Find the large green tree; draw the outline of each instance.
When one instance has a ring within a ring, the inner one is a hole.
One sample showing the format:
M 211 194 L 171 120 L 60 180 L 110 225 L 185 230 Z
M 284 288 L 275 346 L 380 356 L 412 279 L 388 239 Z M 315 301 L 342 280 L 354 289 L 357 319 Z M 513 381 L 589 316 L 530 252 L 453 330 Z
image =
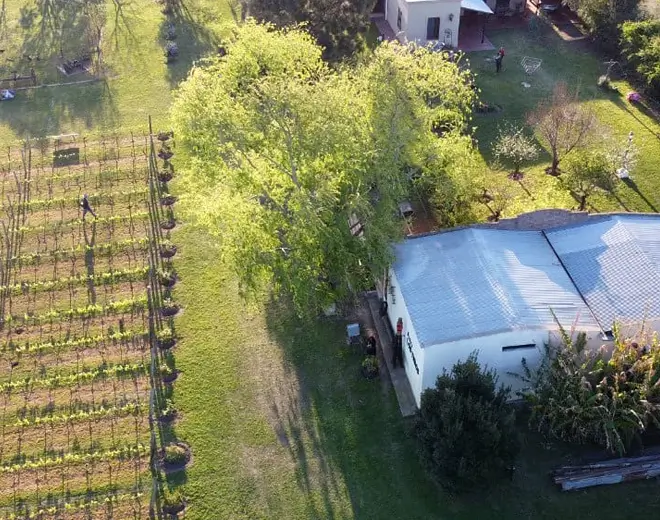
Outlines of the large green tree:
M 596 42 L 605 50 L 609 52 L 618 52 L 619 37 L 620 33 L 619 26 L 622 22 L 639 19 L 640 13 L 640 0 L 566 0 L 567 5 L 580 16 L 585 23 Z
M 281 31 L 249 21 L 236 29 L 225 56 L 214 58 L 194 70 L 178 92 L 172 114 L 180 143 L 191 160 L 183 176 L 190 213 L 221 237 L 225 256 L 237 273 L 243 288 L 252 291 L 271 286 L 291 294 L 299 312 L 316 312 L 320 307 L 364 289 L 390 262 L 390 243 L 400 237 L 402 227 L 396 209 L 409 190 L 408 170 L 418 166 L 425 171 L 438 161 L 442 141 L 455 150 L 468 147 L 464 139 L 450 138 L 464 130 L 472 96 L 465 74 L 443 57 L 423 49 L 410 50 L 395 44 L 380 46 L 369 63 L 336 71 L 325 66 L 321 49 L 306 32 L 296 29 Z M 440 139 L 433 130 L 444 127 L 446 136 Z M 438 167 L 447 170 L 451 165 L 446 161 Z
M 306 24 L 306 27 L 324 49 L 324 57 L 331 59 L 338 59 L 352 54 L 356 49 L 360 41 L 360 34 L 366 32 L 370 23 L 369 16 L 373 10 L 376 0 L 247 0 L 248 13 L 259 21 L 272 23 L 280 27 L 284 27 L 302 23 Z
M 660 96 L 660 19 L 650 19 L 639 22 L 625 22 L 621 27 L 621 42 L 623 52 L 629 62 L 642 77 L 651 90 L 653 95 Z

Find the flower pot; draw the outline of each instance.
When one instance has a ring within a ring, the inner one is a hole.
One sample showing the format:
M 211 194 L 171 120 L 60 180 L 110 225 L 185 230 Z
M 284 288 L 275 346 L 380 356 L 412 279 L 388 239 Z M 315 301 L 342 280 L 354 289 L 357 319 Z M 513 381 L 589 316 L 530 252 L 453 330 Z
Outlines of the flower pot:
M 176 315 L 179 311 L 179 307 L 180 306 L 177 305 L 173 306 L 169 306 L 161 308 L 161 312 L 162 316 L 166 317 L 170 317 Z
M 364 367 L 361 367 L 361 372 L 363 377 L 368 380 L 372 380 L 378 377 L 379 373 L 378 369 L 374 370 L 368 369 Z
M 158 347 L 162 350 L 167 350 L 173 348 L 176 344 L 176 339 L 172 338 L 166 338 L 168 339 L 158 340 Z
M 177 247 L 173 245 L 169 246 L 161 246 L 160 251 L 160 256 L 163 258 L 169 258 L 173 257 L 176 253 L 177 251 Z
M 161 200 L 161 204 L 164 206 L 169 206 L 173 205 L 176 201 L 177 200 L 175 196 L 171 195 L 165 195 Z
M 161 182 L 168 182 L 173 178 L 173 174 L 171 171 L 167 170 L 163 170 L 158 173 L 158 177 Z

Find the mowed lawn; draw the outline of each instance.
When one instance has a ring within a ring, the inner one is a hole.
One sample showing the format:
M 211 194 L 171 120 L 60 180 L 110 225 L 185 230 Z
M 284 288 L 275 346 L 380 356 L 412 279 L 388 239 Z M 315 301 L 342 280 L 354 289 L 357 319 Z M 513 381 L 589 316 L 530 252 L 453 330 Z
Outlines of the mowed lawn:
M 186 519 L 468 519 L 621 519 L 634 510 L 636 516 L 653 518 L 660 506 L 656 482 L 643 482 L 568 494 L 558 492 L 550 482 L 547 472 L 568 458 L 557 446 L 544 446 L 537 437 L 529 435 L 513 482 L 497 483 L 491 491 L 476 490 L 468 497 L 453 497 L 438 490 L 424 475 L 408 433 L 409 424 L 401 418 L 393 391 L 386 382 L 368 382 L 359 377 L 359 356 L 344 345 L 345 322 L 330 320 L 303 324 L 290 317 L 285 309 L 264 300 L 247 306 L 237 294 L 235 279 L 220 262 L 221 250 L 214 239 L 195 229 L 182 217 L 171 238 L 180 247 L 174 261 L 180 279 L 175 288 L 175 298 L 184 308 L 175 325 L 180 339 L 174 351 L 179 377 L 174 385 L 173 401 L 181 416 L 172 427 L 176 436 L 193 447 L 193 463 L 187 470 L 168 476 L 168 485 L 183 487 L 189 500 Z M 232 19 L 228 1 L 184 0 L 177 24 L 181 57 L 175 66 L 166 66 L 162 54 L 162 30 L 165 18 L 154 0 L 108 0 L 103 45 L 109 78 L 101 83 L 30 90 L 13 102 L 0 104 L 0 140 L 11 143 L 18 137 L 68 133 L 144 132 L 146 116 L 152 114 L 157 128 L 166 126 L 172 88 L 183 78 L 194 60 L 212 50 Z M 7 58 L 41 52 L 37 73 L 50 81 L 59 79 L 53 67 L 61 44 L 71 53 L 80 34 L 80 15 L 63 0 L 0 0 L 0 40 L 7 50 L 0 58 L 4 73 L 13 69 Z M 486 100 L 501 104 L 505 110 L 497 115 L 476 118 L 483 154 L 490 160 L 485 146 L 504 117 L 520 117 L 536 102 L 515 92 L 516 33 L 491 34 L 493 42 L 507 46 L 506 70 L 499 78 L 485 68 L 478 79 Z M 516 184 L 508 182 L 518 193 L 509 213 L 537 206 L 570 205 L 571 201 L 553 188 L 554 179 L 541 175 L 542 162 L 529 171 L 533 200 Z M 545 43 L 533 50 L 595 82 L 599 67 L 597 58 L 583 56 L 584 63 L 558 59 Z M 654 195 L 651 164 L 659 155 L 656 140 L 644 154 L 636 178 L 645 197 Z M 617 108 L 611 119 L 617 124 L 624 114 L 632 125 L 635 121 L 612 96 L 595 101 Z M 631 191 L 627 196 L 632 209 L 644 209 L 641 198 Z M 534 94 L 538 100 L 546 95 L 557 74 Z M 642 145 L 643 126 L 633 127 Z M 518 53 L 530 48 L 521 40 Z M 623 137 L 630 129 L 616 126 Z M 655 124 L 637 115 L 647 125 Z
M 473 122 L 476 127 L 480 151 L 488 165 L 494 163 L 490 147 L 503 123 L 508 122 L 524 123 L 526 115 L 541 101 L 551 96 L 554 85 L 559 81 L 566 82 L 571 89 L 577 89 L 583 102 L 593 109 L 602 129 L 603 141 L 608 138 L 624 145 L 631 130 L 634 134 L 634 142 L 639 150 L 639 161 L 632 174 L 633 182 L 620 184 L 615 196 L 595 195 L 591 201 L 591 211 L 628 211 L 655 212 L 660 206 L 660 124 L 645 110 L 626 102 L 625 95 L 634 88 L 621 79 L 614 81 L 619 92 L 606 92 L 596 86 L 597 78 L 606 72 L 605 58 L 594 55 L 584 42 L 565 42 L 550 30 L 539 38 L 522 29 L 493 31 L 487 35 L 497 49 L 503 45 L 506 53 L 501 74 L 496 74 L 494 63 L 485 59 L 493 58 L 495 51 L 469 53 L 468 58 L 475 73 L 483 102 L 499 105 L 502 110 L 496 113 L 475 115 Z M 577 207 L 576 201 L 560 187 L 558 179 L 547 176 L 543 171 L 549 164 L 549 156 L 545 150 L 536 162 L 524 169 L 526 175 L 522 186 L 506 178 L 506 172 L 489 172 L 486 183 L 505 188 L 511 200 L 504 212 L 505 217 L 541 207 Z M 524 56 L 542 59 L 542 64 L 534 74 L 527 75 L 520 64 Z M 522 81 L 531 84 L 529 88 L 522 87 Z M 531 196 L 524 191 L 523 186 L 530 192 Z
M 238 295 L 232 275 L 221 265 L 219 249 L 208 236 L 184 223 L 172 236 L 181 249 L 175 258 L 180 279 L 174 294 L 185 310 L 175 323 L 181 338 L 175 350 L 177 368 L 182 371 L 174 386 L 173 399 L 183 415 L 174 425 L 174 434 L 194 447 L 194 463 L 184 473 L 170 476 L 170 484 L 183 484 L 190 499 L 186 519 L 437 519 L 480 520 L 484 519 L 619 520 L 633 510 L 639 518 L 654 518 L 660 505 L 656 481 L 624 484 L 571 493 L 560 492 L 551 482 L 548 471 L 572 459 L 556 444 L 545 445 L 538 436 L 526 434 L 525 445 L 513 482 L 503 481 L 488 491 L 477 489 L 466 497 L 454 497 L 442 492 L 429 481 L 419 463 L 406 421 L 401 418 L 393 391 L 387 382 L 364 380 L 359 373 L 360 356 L 344 345 L 345 322 L 330 320 L 304 324 L 292 319 L 284 310 L 268 302 L 246 306 Z
M 84 81 L 93 77 L 85 73 L 66 77 L 56 69 L 63 55 L 66 60 L 77 58 L 90 50 L 86 35 L 100 24 L 102 32 L 103 79 L 96 82 L 48 87 L 19 91 L 14 101 L 0 103 L 0 142 L 9 144 L 28 136 L 36 137 L 74 132 L 82 134 L 108 134 L 116 131 L 126 136 L 131 131 L 143 133 L 148 116 L 152 116 L 156 125 L 167 125 L 172 90 L 187 74 L 193 61 L 213 51 L 221 37 L 233 21 L 229 2 L 209 0 L 182 0 L 170 18 L 174 22 L 180 54 L 175 64 L 166 64 L 163 52 L 166 16 L 161 13 L 162 6 L 153 0 L 106 0 L 101 16 L 92 19 L 84 14 L 79 2 L 64 0 L 0 0 L 0 50 L 0 76 L 7 77 L 14 73 L 29 74 L 30 68 L 34 68 L 40 84 Z

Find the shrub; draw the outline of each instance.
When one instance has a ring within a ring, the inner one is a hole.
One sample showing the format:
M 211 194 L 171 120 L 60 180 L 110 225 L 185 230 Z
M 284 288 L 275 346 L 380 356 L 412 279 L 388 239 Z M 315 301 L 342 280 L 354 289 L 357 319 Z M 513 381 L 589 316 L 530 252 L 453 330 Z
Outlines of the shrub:
M 660 96 L 660 20 L 648 20 L 640 22 L 624 22 L 621 27 L 621 44 L 623 53 L 629 62 L 642 77 L 654 96 Z
M 457 363 L 449 373 L 445 372 L 437 379 L 435 387 L 424 391 L 413 431 L 417 441 L 419 453 L 423 464 L 432 476 L 444 487 L 457 490 L 467 489 L 476 484 L 487 483 L 499 474 L 504 474 L 512 465 L 519 450 L 519 439 L 515 424 L 515 413 L 507 401 L 510 395 L 509 389 L 497 385 L 497 377 L 492 370 L 482 369 L 477 360 L 477 355 L 473 352 L 466 361 Z
M 378 375 L 379 371 L 379 366 L 377 357 L 374 355 L 369 355 L 364 358 L 362 365 L 362 370 L 365 377 L 369 379 L 373 379 Z
M 614 352 L 609 356 L 605 347 L 596 351 L 588 350 L 584 333 L 573 334 L 560 327 L 561 343 L 557 348 L 546 347 L 545 357 L 540 367 L 533 372 L 523 360 L 523 379 L 529 383 L 529 389 L 522 394 L 531 406 L 531 424 L 540 431 L 552 437 L 579 444 L 596 443 L 612 453 L 624 455 L 635 438 L 641 440 L 641 436 L 650 424 L 658 426 L 660 417 L 660 350 L 656 337 L 648 334 L 643 329 L 632 338 L 623 338 L 618 329 L 614 329 Z
M 175 465 L 180 465 L 184 464 L 188 462 L 188 453 L 185 447 L 178 444 L 171 444 L 164 447 L 164 455 L 163 459 L 166 464 L 174 466 Z

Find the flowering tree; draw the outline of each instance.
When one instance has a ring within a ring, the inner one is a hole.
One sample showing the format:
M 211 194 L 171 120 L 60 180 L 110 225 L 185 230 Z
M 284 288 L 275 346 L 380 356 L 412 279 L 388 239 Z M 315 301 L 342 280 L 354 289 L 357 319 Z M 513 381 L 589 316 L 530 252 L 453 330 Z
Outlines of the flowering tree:
M 524 134 L 524 129 L 520 126 L 510 125 L 499 130 L 498 136 L 493 145 L 493 153 L 498 160 L 503 159 L 509 162 L 514 166 L 514 170 L 510 176 L 513 180 L 521 180 L 523 175 L 520 169 L 523 163 L 531 161 L 538 157 L 539 150 L 532 138 Z

